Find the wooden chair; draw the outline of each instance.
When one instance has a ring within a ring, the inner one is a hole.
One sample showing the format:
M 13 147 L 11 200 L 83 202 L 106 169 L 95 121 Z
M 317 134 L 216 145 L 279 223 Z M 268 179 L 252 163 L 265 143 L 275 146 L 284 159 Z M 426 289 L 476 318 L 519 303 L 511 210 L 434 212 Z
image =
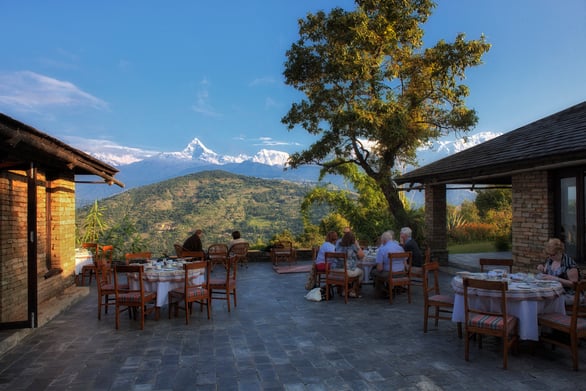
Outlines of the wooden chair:
M 347 273 L 347 254 L 340 252 L 325 252 L 326 272 L 325 278 L 326 292 L 326 300 L 329 300 L 333 286 L 339 286 L 343 291 L 345 304 L 347 304 L 348 300 L 349 292 L 353 284 L 358 284 L 360 281 L 360 277 L 349 277 Z M 330 266 L 333 262 L 338 267 L 334 269 Z M 339 267 L 343 264 L 343 268 Z
M 235 255 L 231 255 L 225 263 L 225 275 L 220 277 L 214 277 L 210 279 L 209 289 L 211 299 L 218 299 L 227 301 L 228 312 L 230 312 L 230 296 L 233 295 L 234 307 L 237 307 L 237 283 L 238 257 Z
M 228 259 L 229 250 L 227 245 L 222 243 L 214 243 L 208 247 L 207 255 L 209 260 L 211 263 L 211 271 L 213 272 L 214 267 L 218 264 L 225 265 Z
M 81 270 L 79 280 L 81 286 L 85 285 L 84 284 L 84 279 L 88 276 L 88 285 L 91 285 L 92 277 L 96 273 L 97 262 L 100 255 L 99 252 L 99 247 L 98 243 L 82 243 L 82 247 L 90 252 L 93 260 L 93 264 L 89 265 L 84 265 Z
M 320 247 L 318 246 L 313 246 L 312 249 L 312 254 L 313 268 L 315 275 L 315 282 L 317 287 L 321 287 L 322 281 L 322 280 L 325 281 L 326 274 L 326 270 L 321 270 L 321 271 L 317 269 L 317 264 L 315 263 Z
M 408 303 L 411 303 L 411 280 L 409 275 L 409 271 L 411 268 L 412 254 L 409 250 L 408 252 L 392 253 L 388 253 L 391 270 L 389 272 L 387 280 L 377 276 L 375 283 L 385 283 L 388 285 L 389 293 L 389 302 L 392 303 L 394 293 L 397 293 L 399 288 L 403 288 L 407 290 L 408 298 Z M 392 267 L 393 261 L 402 260 L 405 264 L 405 270 L 393 272 Z
M 112 276 L 112 269 L 104 263 L 100 263 L 96 268 L 96 282 L 97 286 L 98 308 L 98 320 L 101 320 L 102 306 L 104 306 L 104 311 L 106 315 L 108 312 L 108 307 L 110 304 L 115 305 L 115 289 Z
M 506 294 L 508 287 L 507 281 L 484 280 L 480 280 L 468 278 L 464 278 L 463 282 L 464 292 L 465 318 L 465 329 L 466 333 L 465 346 L 465 360 L 469 362 L 469 350 L 470 340 L 475 334 L 478 339 L 479 348 L 482 348 L 482 336 L 486 335 L 498 337 L 503 341 L 503 368 L 507 370 L 508 353 L 512 346 L 517 351 L 518 341 L 518 319 L 507 312 L 507 301 Z M 499 303 L 498 308 L 492 310 L 476 309 L 471 305 L 470 300 L 475 294 L 471 290 L 478 289 L 494 291 Z
M 485 271 L 486 266 L 488 271 L 488 269 L 492 269 L 496 267 L 508 267 L 509 271 L 508 271 L 510 275 L 513 271 L 513 259 L 498 259 L 484 258 L 480 258 L 479 261 L 480 269 L 481 273 Z
M 190 262 L 199 261 L 206 261 L 207 259 L 206 255 L 204 251 L 190 251 L 186 250 L 181 254 L 183 254 L 181 258 L 182 258 Z
M 423 286 L 424 271 L 423 266 L 431 262 L 431 248 L 428 246 L 425 251 L 424 259 L 424 263 L 421 267 L 415 266 L 411 266 L 409 272 L 409 276 L 411 281 L 411 285 L 416 286 Z
M 143 263 L 151 258 L 152 254 L 151 252 L 135 252 L 131 253 L 126 253 L 125 256 L 126 265 L 130 265 L 132 263 Z
M 176 254 L 177 257 L 182 257 L 182 252 L 185 251 L 189 251 L 185 249 L 184 249 L 182 245 L 178 243 L 176 243 L 175 242 L 174 247 Z
M 230 247 L 229 252 L 231 254 L 235 254 L 238 258 L 237 262 L 240 266 L 244 266 L 243 265 L 247 268 L 248 268 L 248 257 L 249 243 L 243 242 L 239 243 L 237 243 Z
M 113 262 L 114 250 L 114 246 L 112 245 L 105 245 L 101 246 L 101 251 L 100 258 L 101 262 L 105 264 L 108 268 L 112 268 Z
M 191 251 L 184 248 L 180 244 L 176 243 L 175 242 L 174 247 L 175 251 L 178 258 L 189 258 L 192 260 L 202 260 L 206 258 L 205 252 L 203 251 Z
M 271 258 L 273 265 L 277 266 L 279 262 L 286 262 L 291 263 L 296 262 L 296 254 L 295 250 L 291 241 L 281 241 L 276 243 L 271 249 Z
M 211 307 L 211 301 L 209 285 L 210 281 L 210 271 L 209 262 L 203 260 L 183 264 L 183 268 L 185 272 L 184 287 L 171 290 L 168 294 L 169 320 L 171 317 L 171 310 L 174 309 L 175 316 L 179 315 L 177 310 L 181 309 L 185 311 L 185 318 L 186 324 L 189 324 L 189 319 L 192 312 L 192 304 L 195 302 L 200 304 L 200 311 L 203 311 L 203 306 L 207 306 L 207 318 L 210 319 Z M 183 301 L 184 307 L 179 306 Z
M 454 295 L 443 295 L 440 293 L 439 278 L 439 272 L 440 266 L 438 262 L 431 262 L 423 264 L 423 278 L 424 308 L 424 333 L 427 333 L 428 327 L 428 319 L 435 319 L 435 326 L 437 329 L 440 320 L 450 320 L 451 322 L 454 304 Z M 458 321 L 458 336 L 462 339 L 462 325 Z M 430 315 L 430 309 L 434 310 Z
M 586 291 L 586 280 L 574 283 L 575 294 L 570 314 L 566 315 L 557 313 L 545 313 L 538 316 L 538 325 L 544 327 L 554 330 L 554 334 L 550 334 L 542 333 L 539 338 L 540 342 L 552 344 L 552 346 L 561 346 L 569 349 L 571 353 L 573 364 L 573 370 L 577 371 L 579 365 L 578 354 L 579 340 L 586 337 L 586 320 L 584 317 L 586 314 L 586 304 L 581 301 L 582 293 Z
M 146 315 L 154 312 L 156 321 L 159 319 L 159 309 L 156 305 L 157 292 L 147 292 L 144 290 L 143 275 L 143 266 L 139 265 L 116 265 L 114 272 L 114 286 L 115 296 L 116 318 L 116 329 L 119 329 L 119 322 L 120 313 L 124 311 L 133 309 L 135 314 L 139 311 L 141 318 L 140 328 L 144 331 L 144 323 Z M 139 289 L 122 289 L 122 282 L 119 275 L 124 273 L 135 273 L 138 280 Z

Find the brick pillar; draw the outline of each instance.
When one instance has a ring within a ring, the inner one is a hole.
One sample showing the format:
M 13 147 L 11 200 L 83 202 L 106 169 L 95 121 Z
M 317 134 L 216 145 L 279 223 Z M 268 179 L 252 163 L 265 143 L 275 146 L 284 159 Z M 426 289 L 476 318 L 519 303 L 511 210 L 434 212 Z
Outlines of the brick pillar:
M 545 242 L 554 235 L 554 217 L 553 182 L 547 171 L 535 171 L 512 176 L 512 206 L 513 210 L 512 233 L 512 252 L 515 268 L 525 272 L 535 272 L 536 265 L 543 262 L 544 258 L 543 250 Z
M 425 217 L 426 239 L 427 243 L 431 248 L 431 253 L 432 259 L 438 259 L 441 265 L 448 265 L 447 235 L 447 219 L 446 196 L 446 185 L 431 185 L 427 184 L 425 187 Z

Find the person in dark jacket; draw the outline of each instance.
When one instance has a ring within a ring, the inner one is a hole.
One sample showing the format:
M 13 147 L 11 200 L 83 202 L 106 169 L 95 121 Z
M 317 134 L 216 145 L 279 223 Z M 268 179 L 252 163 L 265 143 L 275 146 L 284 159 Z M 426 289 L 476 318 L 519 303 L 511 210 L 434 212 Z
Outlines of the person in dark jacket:
M 191 251 L 203 251 L 201 237 L 203 233 L 201 229 L 197 229 L 194 233 L 194 234 L 187 238 L 183 244 L 183 248 L 186 250 Z
M 418 244 L 412 237 L 412 230 L 408 227 L 403 227 L 400 231 L 400 243 L 404 250 L 412 252 L 412 266 L 422 267 L 424 262 L 422 253 Z

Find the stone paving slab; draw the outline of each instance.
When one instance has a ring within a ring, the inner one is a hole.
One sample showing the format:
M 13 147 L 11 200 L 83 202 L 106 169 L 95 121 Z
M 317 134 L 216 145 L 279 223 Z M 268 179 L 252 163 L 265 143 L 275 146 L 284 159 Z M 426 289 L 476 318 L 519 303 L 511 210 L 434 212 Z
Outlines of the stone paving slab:
M 321 390 L 577 390 L 586 388 L 586 350 L 581 348 L 581 372 L 572 372 L 569 351 L 537 346 L 524 342 L 518 355 L 509 357 L 509 370 L 502 370 L 502 354 L 497 340 L 485 339 L 482 351 L 472 345 L 470 362 L 464 361 L 464 342 L 457 337 L 456 326 L 448 321 L 441 321 L 438 328 L 432 327 L 425 335 L 422 330 L 423 320 L 421 287 L 413 287 L 413 302 L 408 305 L 406 293 L 395 297 L 392 305 L 385 299 L 374 298 L 371 286 L 364 286 L 363 298 L 350 300 L 347 305 L 339 295 L 329 302 L 310 302 L 304 299 L 306 274 L 276 274 L 268 263 L 251 263 L 248 269 L 240 268 L 238 280 L 238 306 L 228 314 L 224 301 L 214 301 L 212 321 L 196 310 L 187 326 L 182 316 L 168 320 L 165 306 L 158 322 L 149 317 L 142 332 L 138 322 L 123 316 L 120 329 L 115 331 L 113 311 L 97 321 L 95 284 L 89 295 L 23 339 L 12 349 L 0 356 L 0 390 L 21 390 Z M 449 292 L 450 275 L 442 272 L 441 279 L 444 292 Z

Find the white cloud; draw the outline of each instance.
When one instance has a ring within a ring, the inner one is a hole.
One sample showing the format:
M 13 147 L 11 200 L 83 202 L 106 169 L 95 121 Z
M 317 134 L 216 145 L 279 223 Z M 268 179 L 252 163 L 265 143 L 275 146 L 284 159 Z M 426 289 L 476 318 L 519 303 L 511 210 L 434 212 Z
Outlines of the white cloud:
M 63 139 L 69 144 L 76 148 L 88 153 L 109 164 L 116 166 L 128 164 L 143 160 L 145 158 L 159 154 L 161 152 L 150 150 L 146 150 L 134 147 L 123 146 L 109 140 L 85 138 L 74 136 L 67 136 Z
M 71 82 L 59 80 L 30 71 L 19 71 L 17 72 L 8 72 L 0 73 L 0 103 L 20 111 L 34 110 L 41 107 L 52 106 L 80 106 L 90 107 L 100 110 L 108 109 L 108 104 L 104 101 L 89 94 L 80 89 Z
M 268 77 L 263 77 L 255 79 L 251 82 L 250 81 L 249 86 L 253 87 L 255 86 L 262 85 L 273 84 L 275 83 L 275 79 L 267 76 Z
M 209 94 L 207 86 L 211 85 L 205 77 L 200 83 L 201 87 L 198 91 L 196 95 L 196 101 L 192 107 L 195 112 L 208 116 L 217 117 L 221 115 L 213 108 L 209 102 Z
M 273 99 L 269 97 L 268 96 L 265 100 L 265 108 L 272 108 L 279 107 L 279 104 Z
M 300 143 L 296 142 L 287 141 L 275 140 L 273 138 L 269 137 L 259 137 L 257 142 L 253 142 L 252 146 L 253 145 L 258 146 L 283 146 L 292 145 L 297 146 L 301 145 Z

